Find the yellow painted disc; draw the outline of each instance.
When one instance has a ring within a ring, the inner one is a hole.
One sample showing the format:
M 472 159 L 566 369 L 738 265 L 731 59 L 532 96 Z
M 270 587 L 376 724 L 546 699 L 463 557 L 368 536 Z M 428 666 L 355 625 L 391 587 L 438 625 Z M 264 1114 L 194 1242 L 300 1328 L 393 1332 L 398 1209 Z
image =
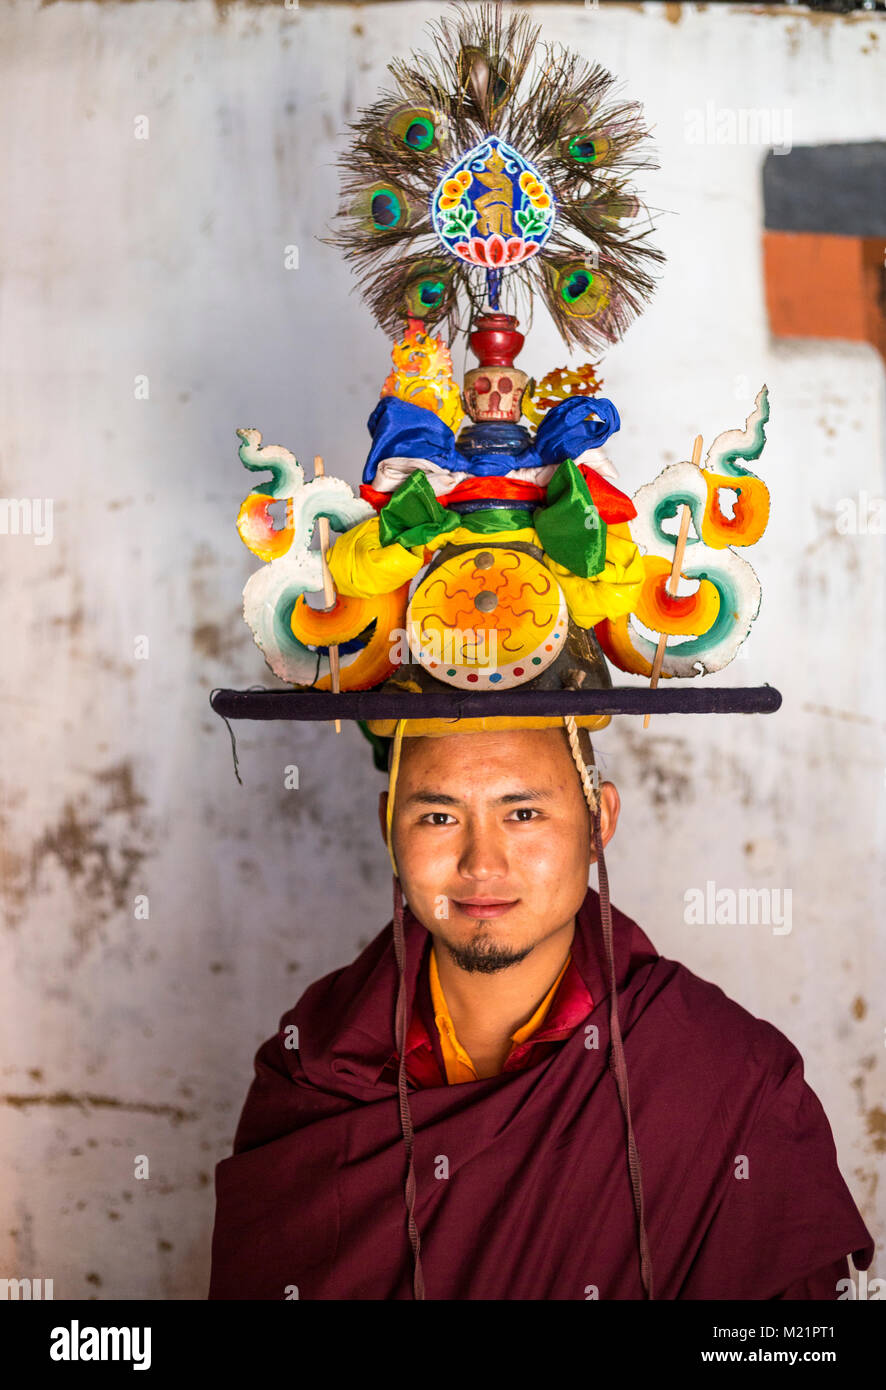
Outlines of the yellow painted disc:
M 568 611 L 565 596 L 554 575 L 541 562 L 526 552 L 489 542 L 459 553 L 442 562 L 418 584 L 407 611 L 406 631 L 413 655 L 436 679 L 466 689 L 506 689 L 533 679 L 555 660 L 568 635 Z

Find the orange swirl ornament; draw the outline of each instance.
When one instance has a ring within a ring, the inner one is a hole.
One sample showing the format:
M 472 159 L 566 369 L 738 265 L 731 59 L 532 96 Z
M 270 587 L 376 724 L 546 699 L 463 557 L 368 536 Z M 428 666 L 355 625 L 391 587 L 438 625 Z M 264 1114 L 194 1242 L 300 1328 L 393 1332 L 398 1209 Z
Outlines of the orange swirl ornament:
M 354 639 L 374 622 L 375 628 L 367 644 L 348 661 L 348 653 L 341 653 L 340 690 L 357 690 L 371 688 L 391 675 L 397 666 L 391 659 L 393 631 L 404 626 L 409 583 L 391 592 L 364 598 L 346 596 L 338 593 L 331 609 L 313 609 L 301 594 L 293 608 L 290 623 L 294 636 L 306 645 L 317 646 L 339 645 Z M 331 676 L 327 675 L 316 681 L 313 688 L 323 690 L 331 689 Z

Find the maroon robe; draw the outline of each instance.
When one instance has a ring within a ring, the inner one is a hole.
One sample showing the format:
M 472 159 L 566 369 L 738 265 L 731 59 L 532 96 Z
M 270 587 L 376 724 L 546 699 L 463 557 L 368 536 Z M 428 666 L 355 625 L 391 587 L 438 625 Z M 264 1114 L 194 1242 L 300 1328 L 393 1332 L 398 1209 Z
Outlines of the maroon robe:
M 820 1103 L 804 1080 L 801 1054 L 784 1036 L 680 964 L 660 956 L 639 926 L 613 907 L 616 973 L 633 1123 L 640 1156 L 656 1299 L 837 1298 L 836 1280 L 848 1276 L 847 1253 L 865 1270 L 873 1258 L 874 1245 L 839 1171 L 831 1130 Z M 406 1162 L 392 1058 L 398 977 L 390 922 L 353 963 L 313 983 L 256 1056 L 256 1074 L 239 1123 L 232 1156 L 218 1163 L 210 1299 L 261 1299 L 307 1299 L 412 1299 L 413 1267 L 404 1196 Z M 408 1090 L 415 1132 L 416 1213 L 427 1299 L 618 1300 L 643 1298 L 623 1112 L 608 1064 L 609 996 L 597 893 L 590 888 L 577 918 L 571 953 L 594 1002 L 585 1022 L 528 1068 L 472 1082 Z M 405 909 L 406 976 L 410 1009 L 427 1007 L 427 965 L 431 936 Z M 285 1028 L 298 1026 L 298 1051 L 285 1047 Z

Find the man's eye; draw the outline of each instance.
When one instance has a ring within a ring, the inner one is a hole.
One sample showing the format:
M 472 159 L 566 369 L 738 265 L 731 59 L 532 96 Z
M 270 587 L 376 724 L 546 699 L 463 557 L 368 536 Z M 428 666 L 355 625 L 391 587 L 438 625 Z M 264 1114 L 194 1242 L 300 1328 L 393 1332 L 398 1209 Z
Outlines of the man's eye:
M 513 813 L 514 815 L 519 817 L 522 819 L 527 819 L 531 817 L 535 817 L 541 814 L 536 808 L 526 807 L 517 807 Z
M 439 825 L 448 820 L 453 822 L 455 818 L 446 813 L 440 812 L 431 812 L 421 818 L 423 823 Z

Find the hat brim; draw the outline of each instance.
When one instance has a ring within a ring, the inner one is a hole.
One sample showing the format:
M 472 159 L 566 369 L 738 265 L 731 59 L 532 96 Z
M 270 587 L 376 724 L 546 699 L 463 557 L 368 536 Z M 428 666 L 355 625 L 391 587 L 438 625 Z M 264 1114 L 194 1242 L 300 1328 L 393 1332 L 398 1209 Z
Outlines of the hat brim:
M 574 690 L 521 689 L 475 692 L 452 689 L 416 692 L 391 690 L 350 691 L 334 693 L 305 689 L 215 689 L 210 696 L 211 707 L 225 719 L 324 721 L 336 720 L 365 721 L 375 733 L 384 725 L 392 729 L 400 718 L 415 723 L 445 724 L 453 733 L 455 721 L 462 727 L 474 722 L 479 727 L 549 727 L 559 725 L 564 715 L 572 715 L 581 726 L 593 727 L 585 721 L 621 715 L 744 713 L 774 713 L 782 703 L 781 693 L 773 686 L 700 688 L 696 685 L 676 687 L 617 686 L 608 689 Z M 489 721 L 499 719 L 507 721 L 504 725 L 492 725 Z M 537 725 L 526 721 L 542 720 Z

